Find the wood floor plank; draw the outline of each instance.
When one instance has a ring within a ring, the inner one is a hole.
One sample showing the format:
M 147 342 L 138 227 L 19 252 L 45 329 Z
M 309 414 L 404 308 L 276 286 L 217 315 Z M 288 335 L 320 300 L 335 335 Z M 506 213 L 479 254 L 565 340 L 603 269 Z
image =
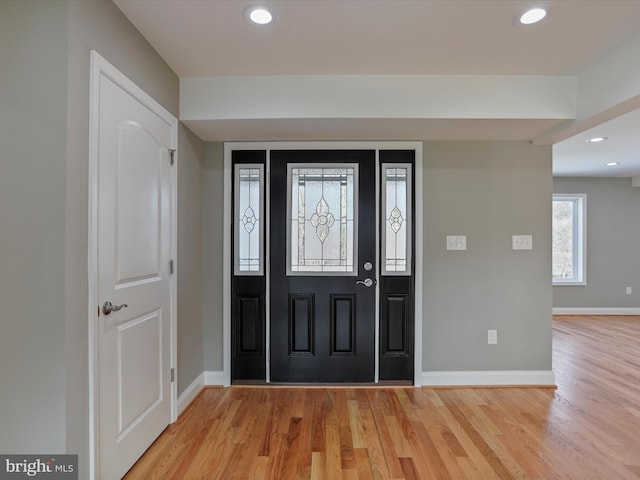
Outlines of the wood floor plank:
M 404 475 L 405 480 L 420 480 L 420 477 L 417 472 L 414 464 L 411 458 L 403 457 L 399 459 L 400 461 Z
M 488 461 L 484 458 L 481 450 L 477 447 L 472 438 L 468 435 L 463 427 L 441 399 L 440 395 L 449 390 L 441 390 L 438 394 L 438 401 L 442 406 L 437 408 L 438 412 L 443 419 L 449 432 L 454 436 L 466 453 L 464 459 L 470 462 L 462 461 L 458 463 L 464 466 L 468 472 L 473 470 L 474 474 L 471 478 L 478 478 L 489 479 L 496 478 L 495 473 Z
M 326 477 L 326 456 L 325 452 L 312 452 L 312 458 L 311 475 L 310 480 L 324 480 Z
M 254 458 L 248 473 L 248 478 L 256 480 L 265 480 L 267 479 L 266 475 L 269 458 L 264 456 L 258 456 Z
M 291 417 L 290 420 L 289 429 L 286 436 L 286 442 L 284 446 L 286 453 L 287 454 L 282 456 L 282 466 L 280 474 L 281 478 L 296 478 L 298 470 L 298 465 L 300 454 L 300 438 L 302 418 L 300 417 Z M 296 409 L 293 409 L 292 414 L 297 414 Z
M 336 417 L 333 421 L 329 421 L 326 425 L 326 436 L 327 446 L 325 458 L 326 464 L 325 479 L 330 480 L 339 480 L 342 476 L 342 468 L 339 427 Z
M 368 457 L 373 477 L 377 479 L 380 478 L 394 478 L 394 474 L 401 472 L 401 467 L 389 438 L 388 431 L 382 423 L 378 426 L 374 416 L 374 412 L 382 416 L 382 412 L 374 409 L 360 409 L 360 415 L 361 415 L 367 449 Z
M 326 451 L 326 434 L 324 426 L 326 422 L 326 418 L 328 409 L 327 406 L 328 398 L 321 392 L 317 392 L 317 401 L 314 406 L 313 419 L 313 427 L 312 452 L 322 452 Z
M 359 404 L 357 400 L 348 400 L 348 404 L 350 427 L 352 438 L 352 443 L 354 448 L 365 448 L 367 447 L 361 418 L 359 412 Z
M 267 480 L 346 480 L 443 479 L 456 480 L 515 479 L 538 480 L 640 479 L 640 317 L 565 316 L 554 318 L 553 366 L 559 388 L 459 388 L 441 389 L 402 387 L 348 388 L 254 387 L 205 388 L 174 425 L 170 425 L 126 476 L 126 480 L 262 479 Z
M 390 478 L 402 478 L 402 468 L 399 458 L 405 454 L 409 455 L 407 440 L 397 418 L 393 415 L 392 402 L 391 398 L 395 392 L 391 390 L 369 390 L 370 400 L 374 404 L 382 407 L 381 409 L 373 408 L 372 411 L 378 434 L 380 441 L 380 448 L 383 453 L 387 466 L 388 474 Z
M 287 435 L 285 434 L 277 433 L 272 436 L 272 441 L 273 443 L 267 466 L 265 477 L 269 479 L 282 478 L 281 474 L 284 462 L 284 458 L 287 454 L 285 446 L 287 442 Z
M 300 433 L 298 459 L 298 478 L 304 479 L 310 477 L 312 458 L 312 451 L 313 431 L 314 425 L 313 416 L 315 409 L 316 396 L 307 390 L 305 397 L 304 411 L 303 412 Z
M 432 438 L 420 422 L 416 422 L 414 426 L 415 435 L 410 438 L 413 464 L 417 467 L 419 472 L 423 475 L 427 475 L 427 478 L 436 479 L 447 479 L 452 478 L 449 473 L 450 472 L 443 460 Z
M 359 480 L 371 480 L 374 478 L 370 462 L 369 463 L 368 450 L 365 448 L 355 448 L 354 453 L 356 464 L 356 468 L 357 476 Z

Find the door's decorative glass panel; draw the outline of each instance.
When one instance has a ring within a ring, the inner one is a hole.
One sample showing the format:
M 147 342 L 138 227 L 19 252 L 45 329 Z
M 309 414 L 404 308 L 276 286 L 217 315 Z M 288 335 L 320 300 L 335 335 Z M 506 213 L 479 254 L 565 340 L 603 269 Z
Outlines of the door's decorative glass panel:
M 235 275 L 263 275 L 263 226 L 262 221 L 264 208 L 262 200 L 264 184 L 263 179 L 264 168 L 262 164 L 236 164 L 234 173 L 235 179 Z
M 357 165 L 351 164 L 304 166 L 292 164 L 288 168 L 288 229 L 287 242 L 288 274 L 355 274 L 354 261 L 356 254 L 356 211 L 355 200 L 357 196 Z
M 316 212 L 311 217 L 310 221 L 312 225 L 316 230 L 316 234 L 322 243 L 329 234 L 329 229 L 333 226 L 335 219 L 332 213 L 329 212 L 329 208 L 323 196 L 316 207 Z
M 383 265 L 383 274 L 392 275 L 411 275 L 411 232 L 410 228 L 411 210 L 411 164 L 382 164 L 382 199 L 384 208 L 381 222 L 383 226 L 382 245 Z

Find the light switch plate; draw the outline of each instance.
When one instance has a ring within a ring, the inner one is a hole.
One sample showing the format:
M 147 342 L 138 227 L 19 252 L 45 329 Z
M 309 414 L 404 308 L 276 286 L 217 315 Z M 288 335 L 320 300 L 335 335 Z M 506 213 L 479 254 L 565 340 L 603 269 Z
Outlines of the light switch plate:
M 532 250 L 532 235 L 512 235 L 512 250 Z
M 466 243 L 466 236 L 461 236 L 447 236 L 447 250 L 467 250 Z

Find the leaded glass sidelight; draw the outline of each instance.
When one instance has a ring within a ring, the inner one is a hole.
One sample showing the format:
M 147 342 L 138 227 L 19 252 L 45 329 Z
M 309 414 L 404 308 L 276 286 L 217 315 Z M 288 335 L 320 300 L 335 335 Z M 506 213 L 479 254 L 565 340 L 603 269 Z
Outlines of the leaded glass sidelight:
M 263 269 L 263 214 L 264 166 L 260 164 L 236 164 L 234 172 L 235 184 L 235 206 L 234 210 L 235 218 L 235 275 L 263 275 Z
M 356 209 L 358 169 L 356 164 L 322 165 L 312 166 L 291 164 L 288 168 L 288 223 L 287 246 L 288 274 L 354 274 L 354 258 L 356 258 L 356 234 L 357 230 Z
M 383 215 L 381 219 L 382 229 L 382 273 L 389 275 L 411 275 L 411 164 L 396 164 L 388 163 L 382 165 L 382 189 Z

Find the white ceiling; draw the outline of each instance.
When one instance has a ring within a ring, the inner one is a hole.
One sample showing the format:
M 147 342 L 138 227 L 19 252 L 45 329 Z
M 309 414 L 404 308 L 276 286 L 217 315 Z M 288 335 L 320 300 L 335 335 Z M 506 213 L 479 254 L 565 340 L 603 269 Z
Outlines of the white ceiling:
M 640 175 L 640 110 L 635 110 L 558 143 L 553 146 L 554 164 L 554 176 L 595 176 L 634 177 Z M 598 143 L 590 143 L 586 141 L 595 137 L 607 137 L 606 141 Z M 610 162 L 619 162 L 619 165 L 611 167 L 605 165 Z
M 257 2 L 250 0 L 113 0 L 180 77 L 204 76 L 356 74 L 421 74 L 576 75 L 616 48 L 640 35 L 640 0 L 544 0 L 535 2 L 512 0 L 267 0 L 262 3 L 277 11 L 277 21 L 269 26 L 252 26 L 244 20 L 243 10 Z M 583 133 L 554 145 L 554 170 L 560 175 L 600 175 L 621 176 L 640 175 L 640 140 L 634 140 L 634 133 L 640 129 L 640 113 L 633 112 L 599 126 L 593 131 L 610 139 L 596 146 L 585 142 Z M 512 19 L 533 4 L 546 6 L 549 13 L 546 20 L 530 27 L 515 26 Z M 216 126 L 230 130 L 257 127 L 236 122 Z M 280 122 L 270 122 L 279 129 L 277 135 L 286 135 L 287 127 Z M 603 167 L 604 163 L 616 160 L 622 163 L 617 169 Z M 363 125 L 341 125 L 361 133 Z

